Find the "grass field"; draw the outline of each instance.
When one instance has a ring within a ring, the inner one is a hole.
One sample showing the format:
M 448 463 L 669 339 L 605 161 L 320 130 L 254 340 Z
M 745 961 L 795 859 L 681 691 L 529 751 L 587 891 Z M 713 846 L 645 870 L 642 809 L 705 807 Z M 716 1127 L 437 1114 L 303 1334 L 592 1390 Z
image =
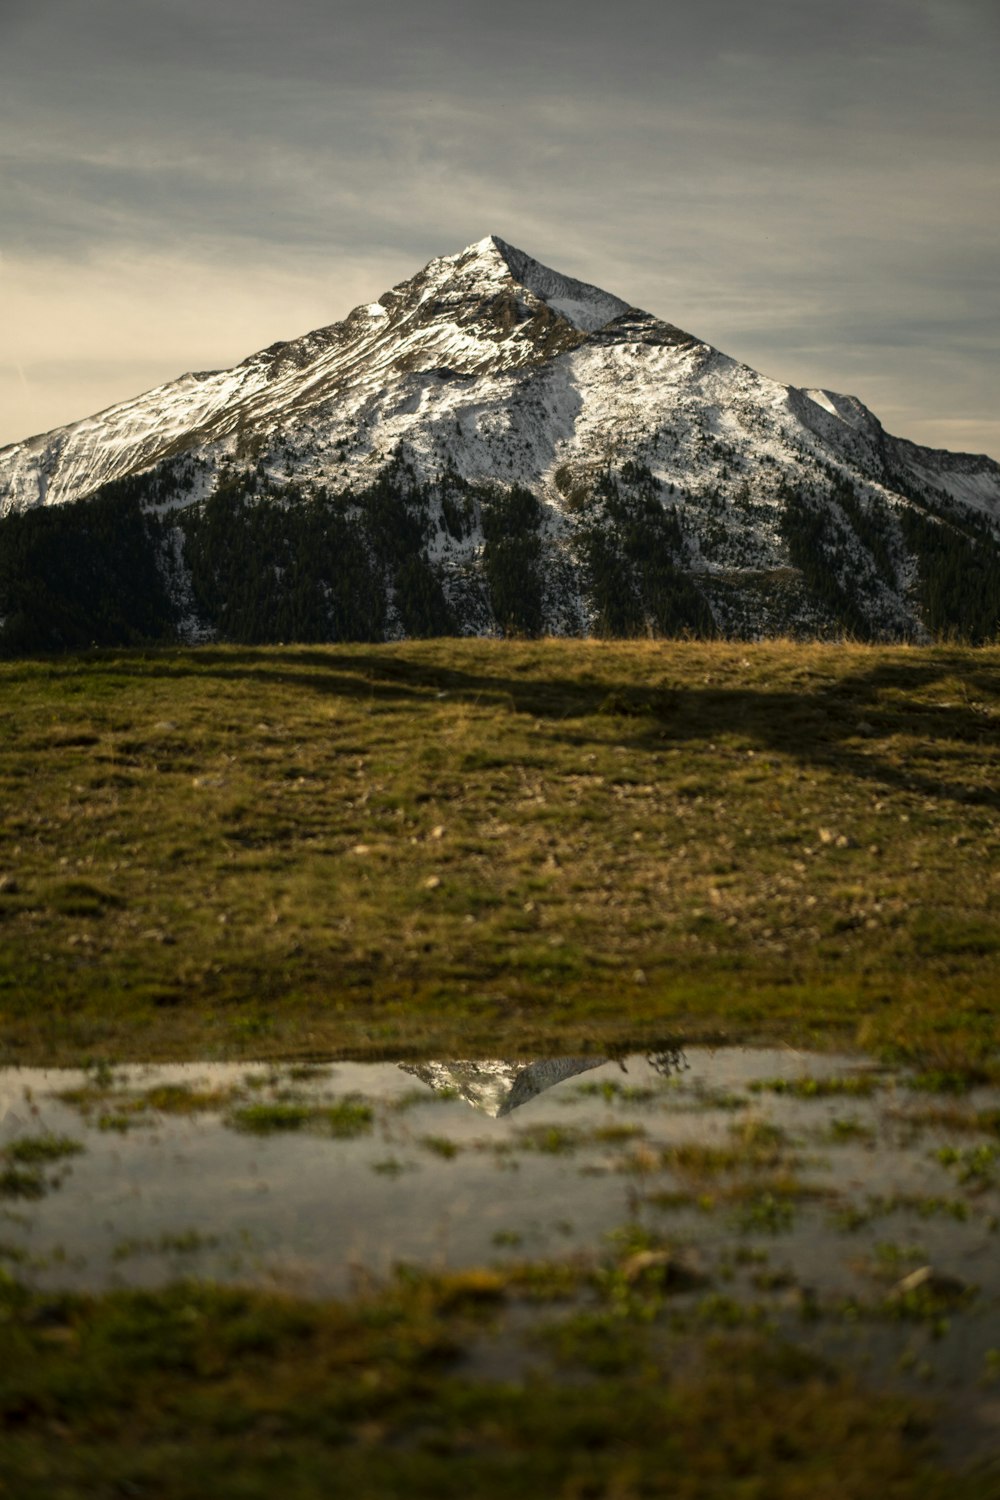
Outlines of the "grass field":
M 0 1421 L 7 1430 L 0 1458 L 0 1493 L 24 1500 L 55 1496 L 110 1500 L 127 1495 L 193 1500 L 209 1495 L 245 1500 L 281 1493 L 295 1500 L 345 1495 L 455 1497 L 555 1496 L 568 1500 L 631 1500 L 662 1495 L 677 1500 L 998 1500 L 1000 1476 L 994 1467 L 947 1473 L 934 1461 L 924 1402 L 868 1392 L 825 1362 L 736 1320 L 724 1297 L 702 1328 L 698 1354 L 672 1322 L 661 1283 L 629 1284 L 621 1272 L 607 1271 L 586 1314 L 567 1310 L 575 1279 L 572 1271 L 527 1265 L 504 1276 L 491 1271 L 403 1278 L 382 1292 L 347 1303 L 305 1303 L 263 1294 L 182 1284 L 161 1292 L 41 1299 L 0 1285 Z M 531 1313 L 532 1333 L 504 1339 L 504 1318 L 518 1308 Z M 511 1365 L 512 1345 L 525 1368 L 513 1380 L 498 1373 Z M 477 1351 L 481 1366 L 470 1379 L 469 1347 Z
M 611 1048 L 677 1038 L 827 1040 L 996 1079 L 1000 1028 L 1000 649 L 866 647 L 849 645 L 454 640 L 381 646 L 227 648 L 101 654 L 0 663 L 0 1062 L 397 1051 L 463 1054 Z
M 467 640 L 366 647 L 167 650 L 0 662 L 0 1063 L 92 1063 L 96 1089 L 117 1060 L 361 1055 L 522 1056 L 759 1039 L 859 1048 L 922 1070 L 921 1087 L 944 1093 L 1000 1078 L 1000 649 Z M 997 1467 L 943 1471 L 930 1404 L 879 1389 L 776 1332 L 767 1312 L 710 1286 L 684 1321 L 661 1256 L 629 1258 L 629 1245 L 592 1268 L 556 1261 L 446 1273 L 410 1271 L 337 1303 L 194 1282 L 90 1297 L 41 1291 L 0 1267 L 0 1496 L 170 1497 L 349 1494 L 757 1497 L 1000 1497 Z M 79 1147 L 56 1139 L 7 1149 L 8 1196 L 30 1197 L 52 1159 Z M 890 1300 L 876 1314 L 908 1317 L 933 1340 L 952 1307 Z M 753 1172 L 748 1136 L 732 1165 Z

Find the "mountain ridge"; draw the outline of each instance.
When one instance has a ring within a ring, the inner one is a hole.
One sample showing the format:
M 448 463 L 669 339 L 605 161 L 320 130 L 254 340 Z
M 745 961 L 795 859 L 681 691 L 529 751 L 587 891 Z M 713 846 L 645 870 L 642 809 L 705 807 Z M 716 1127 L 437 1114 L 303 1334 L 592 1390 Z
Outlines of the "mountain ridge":
M 233 631 L 232 610 L 212 600 L 211 566 L 199 585 L 194 533 L 211 525 L 271 533 L 280 514 L 294 527 L 316 525 L 295 507 L 338 496 L 329 525 L 364 555 L 369 587 L 386 596 L 364 629 L 406 635 L 415 623 L 475 633 L 708 630 L 739 635 L 849 631 L 881 639 L 922 639 L 946 629 L 984 639 L 996 631 L 995 556 L 1000 530 L 1000 466 L 988 458 L 925 448 L 889 434 L 858 397 L 781 384 L 624 299 L 547 267 L 494 234 L 453 255 L 440 257 L 342 320 L 259 351 L 228 370 L 190 373 L 81 421 L 0 450 L 0 517 L 57 509 L 123 486 L 146 514 L 162 517 L 170 539 L 157 542 L 164 585 L 192 639 Z M 511 557 L 519 546 L 522 568 L 533 575 L 530 606 L 512 608 Z M 415 596 L 436 601 L 423 615 L 397 606 L 400 575 Z M 282 578 L 299 541 L 270 539 Z M 332 574 L 308 585 L 331 594 L 330 632 L 339 585 Z M 395 516 L 395 539 L 376 517 L 387 507 Z M 962 604 L 963 573 L 974 581 L 969 603 Z M 320 639 L 322 608 L 307 612 Z M 261 577 L 245 588 L 274 592 Z M 254 511 L 272 500 L 270 520 Z

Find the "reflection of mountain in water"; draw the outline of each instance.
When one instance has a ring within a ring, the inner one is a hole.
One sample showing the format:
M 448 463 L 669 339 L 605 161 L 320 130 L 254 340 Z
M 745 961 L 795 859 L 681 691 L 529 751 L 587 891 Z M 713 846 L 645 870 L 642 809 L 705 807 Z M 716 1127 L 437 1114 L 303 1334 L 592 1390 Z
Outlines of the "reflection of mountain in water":
M 523 1061 L 502 1059 L 443 1061 L 430 1061 L 418 1064 L 400 1064 L 404 1071 L 420 1079 L 436 1091 L 454 1091 L 475 1108 L 493 1117 L 503 1116 L 565 1079 L 601 1066 L 608 1059 L 600 1057 L 542 1059 Z

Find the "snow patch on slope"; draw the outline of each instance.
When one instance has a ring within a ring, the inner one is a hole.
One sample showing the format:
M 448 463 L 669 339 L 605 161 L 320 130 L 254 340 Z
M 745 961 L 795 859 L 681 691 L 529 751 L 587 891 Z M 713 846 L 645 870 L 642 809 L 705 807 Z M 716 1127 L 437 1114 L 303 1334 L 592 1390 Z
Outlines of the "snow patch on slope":
M 830 396 L 826 391 L 819 389 L 805 389 L 804 394 L 811 400 L 833 416 L 840 416 L 838 410 Z
M 1000 490 L 990 460 L 924 449 L 899 441 L 896 448 L 906 460 L 907 467 L 921 485 L 943 492 L 952 500 L 983 514 L 995 521 L 1000 520 Z

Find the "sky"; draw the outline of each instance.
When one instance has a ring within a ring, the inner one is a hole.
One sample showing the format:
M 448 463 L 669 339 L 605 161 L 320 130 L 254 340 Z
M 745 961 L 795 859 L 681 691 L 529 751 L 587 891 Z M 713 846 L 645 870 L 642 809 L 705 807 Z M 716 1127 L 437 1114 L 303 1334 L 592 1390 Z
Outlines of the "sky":
M 893 433 L 934 446 L 1000 455 L 1000 0 L 437 0 L 0 0 L 0 445 L 84 416 L 182 373 L 228 366 L 267 344 L 333 322 L 423 266 L 493 232 L 559 270 L 605 287 L 782 381 L 858 394 Z

